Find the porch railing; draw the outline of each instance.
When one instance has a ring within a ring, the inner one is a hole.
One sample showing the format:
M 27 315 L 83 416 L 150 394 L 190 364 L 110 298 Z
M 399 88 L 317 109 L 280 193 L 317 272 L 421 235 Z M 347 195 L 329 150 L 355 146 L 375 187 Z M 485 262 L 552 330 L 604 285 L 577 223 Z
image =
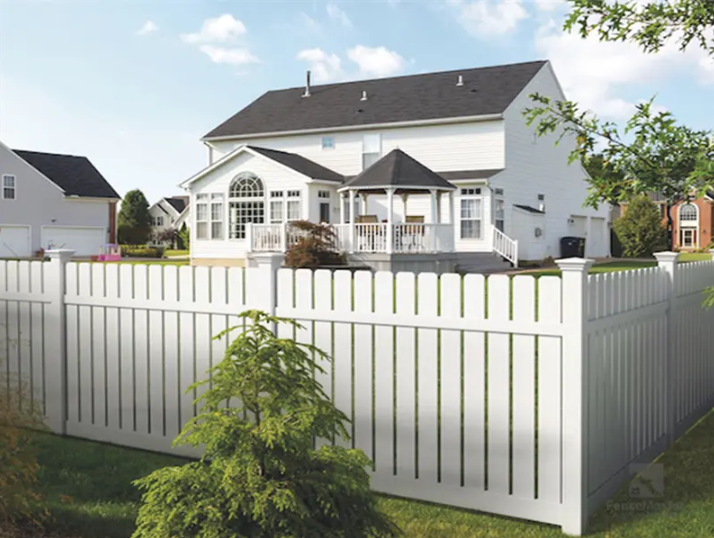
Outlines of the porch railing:
M 514 268 L 518 268 L 518 241 L 510 238 L 494 226 L 493 229 L 493 251 L 505 258 L 512 263 Z
M 389 225 L 385 223 L 355 223 L 354 228 L 354 238 L 351 237 L 351 229 L 350 224 L 334 225 L 337 250 L 348 252 L 369 253 L 412 253 L 449 252 L 454 251 L 454 233 L 452 224 L 397 223 L 391 225 L 392 240 L 390 245 L 388 240 Z M 282 224 L 249 224 L 247 236 L 253 252 L 284 252 L 304 233 Z

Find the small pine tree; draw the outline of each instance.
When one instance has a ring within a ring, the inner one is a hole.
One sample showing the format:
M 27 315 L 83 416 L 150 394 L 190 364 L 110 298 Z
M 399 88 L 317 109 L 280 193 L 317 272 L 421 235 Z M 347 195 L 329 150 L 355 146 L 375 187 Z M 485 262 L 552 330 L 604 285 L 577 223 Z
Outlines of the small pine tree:
M 141 190 L 137 189 L 128 192 L 122 202 L 120 211 L 118 215 L 118 236 L 120 244 L 137 245 L 143 245 L 147 243 L 151 236 L 151 217 L 149 211 L 149 205 L 146 198 Z
M 312 373 L 323 370 L 315 358 L 329 358 L 314 346 L 277 338 L 267 325 L 281 323 L 299 327 L 295 322 L 276 318 L 257 311 L 241 313 L 248 326 L 229 346 L 222 362 L 212 369 L 212 386 L 197 401 L 203 403 L 200 415 L 187 424 L 175 443 L 203 447 L 204 455 L 200 461 L 159 470 L 135 482 L 143 492 L 134 538 L 244 538 L 357 538 L 394 536 L 399 532 L 393 523 L 376 508 L 376 497 L 369 487 L 369 476 L 365 469 L 371 462 L 362 451 L 327 445 L 314 449 L 313 440 L 348 436 L 345 426 L 348 417 L 334 407 Z M 209 382 L 203 381 L 191 386 L 190 391 Z M 228 400 L 236 407 L 225 407 Z
M 184 223 L 181 228 L 179 232 L 179 237 L 178 248 L 184 250 L 190 249 L 190 231 L 186 224 Z
M 663 223 L 658 207 L 649 197 L 643 195 L 635 198 L 628 204 L 623 215 L 614 222 L 614 228 L 623 250 L 624 257 L 649 257 L 658 251 L 666 250 L 669 243 L 667 230 Z

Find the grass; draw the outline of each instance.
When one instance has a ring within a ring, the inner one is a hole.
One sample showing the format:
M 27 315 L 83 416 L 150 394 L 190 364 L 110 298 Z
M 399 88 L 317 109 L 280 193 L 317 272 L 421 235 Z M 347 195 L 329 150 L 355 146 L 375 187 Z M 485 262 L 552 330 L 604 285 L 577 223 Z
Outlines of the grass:
M 185 265 L 189 265 L 189 260 L 170 260 L 164 259 L 144 258 L 140 259 L 136 258 L 132 259 L 118 261 L 114 262 L 95 262 L 93 263 L 122 264 L 143 265 L 147 264 L 152 265 L 174 265 L 178 266 Z
M 171 256 L 178 257 L 180 256 L 187 257 L 189 256 L 189 250 L 174 250 L 168 249 L 164 251 L 164 256 L 167 257 L 173 257 Z
M 184 460 L 167 456 L 75 439 L 42 434 L 38 436 L 41 466 L 40 486 L 47 497 L 51 518 L 47 530 L 61 536 L 76 538 L 128 538 L 133 529 L 140 496 L 130 482 L 162 466 L 181 464 Z M 641 538 L 645 537 L 696 538 L 714 535 L 714 477 L 711 470 L 714 466 L 714 414 L 710 413 L 671 449 L 660 458 L 666 472 L 665 497 L 654 501 L 667 508 L 661 509 L 602 510 L 591 519 L 590 536 L 598 538 Z M 382 509 L 393 517 L 409 538 L 510 538 L 514 537 L 547 538 L 564 536 L 556 527 L 400 499 L 381 497 L 379 502 Z M 609 506 L 631 502 L 625 486 Z

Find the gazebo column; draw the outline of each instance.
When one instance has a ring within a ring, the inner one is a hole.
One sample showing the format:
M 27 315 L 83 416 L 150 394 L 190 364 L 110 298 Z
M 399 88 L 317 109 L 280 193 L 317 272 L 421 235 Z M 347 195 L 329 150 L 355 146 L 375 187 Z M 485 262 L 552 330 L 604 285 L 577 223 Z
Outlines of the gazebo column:
M 408 194 L 404 192 L 401 196 L 402 200 L 403 212 L 403 217 L 402 221 L 406 224 L 407 218 L 407 208 Z
M 437 190 L 435 189 L 430 190 L 431 196 L 431 223 L 432 225 L 437 223 Z M 435 242 L 436 227 L 432 226 L 432 233 L 429 234 L 429 248 L 431 252 L 435 252 L 436 240 Z
M 395 189 L 391 188 L 386 189 L 387 199 L 387 227 L 386 225 L 387 240 L 386 249 L 388 254 L 392 254 L 394 250 L 394 229 L 393 224 L 394 220 L 393 216 L 394 196 L 394 190 Z
M 368 199 L 367 201 L 368 194 L 366 193 L 362 193 L 361 196 L 361 205 L 360 214 L 363 215 L 367 215 L 368 213 Z
M 442 192 L 438 192 L 437 195 L 437 201 L 436 205 L 437 211 L 437 222 L 440 224 L 444 223 L 443 222 L 442 207 Z
M 339 195 L 340 209 L 340 224 L 343 225 L 345 224 L 345 193 L 340 193 Z
M 452 251 L 454 251 L 454 248 L 457 230 L 457 221 L 455 213 L 454 202 L 454 191 L 450 191 L 448 194 L 449 212 L 449 221 L 452 226 L 452 230 L 451 232 L 453 236 L 451 244 L 452 244 Z
M 354 254 L 355 248 L 355 240 L 356 236 L 355 231 L 355 225 L 356 217 L 354 209 L 355 193 L 354 189 L 350 189 L 349 192 L 350 221 L 349 226 L 349 252 Z

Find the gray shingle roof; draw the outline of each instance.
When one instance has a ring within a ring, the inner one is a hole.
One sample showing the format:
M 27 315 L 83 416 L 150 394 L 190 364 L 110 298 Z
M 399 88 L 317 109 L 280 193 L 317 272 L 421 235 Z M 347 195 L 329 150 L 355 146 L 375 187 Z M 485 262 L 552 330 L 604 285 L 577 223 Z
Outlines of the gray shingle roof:
M 267 92 L 204 136 L 208 138 L 283 132 L 411 121 L 441 119 L 503 113 L 546 62 L 533 62 L 350 82 L 313 86 L 310 97 L 303 97 L 304 86 Z M 458 75 L 463 76 L 463 86 L 457 86 Z M 367 101 L 361 101 L 362 92 L 367 92 Z
M 86 157 L 19 150 L 12 151 L 65 191 L 66 196 L 73 195 L 83 197 L 106 198 L 120 199 L 121 197 Z
M 393 187 L 406 189 L 415 187 L 425 189 L 434 188 L 444 190 L 455 190 L 454 186 L 437 174 L 401 150 L 395 149 L 354 178 L 344 184 L 344 188 L 355 188 L 367 190 L 371 188 Z
M 183 211 L 188 203 L 190 197 L 186 196 L 176 196 L 172 197 L 167 197 L 163 199 L 169 204 L 179 213 Z
M 297 154 L 254 146 L 247 146 L 248 148 L 261 154 L 268 158 L 292 169 L 310 178 L 332 181 L 341 183 L 345 178 L 340 174 L 304 157 Z

